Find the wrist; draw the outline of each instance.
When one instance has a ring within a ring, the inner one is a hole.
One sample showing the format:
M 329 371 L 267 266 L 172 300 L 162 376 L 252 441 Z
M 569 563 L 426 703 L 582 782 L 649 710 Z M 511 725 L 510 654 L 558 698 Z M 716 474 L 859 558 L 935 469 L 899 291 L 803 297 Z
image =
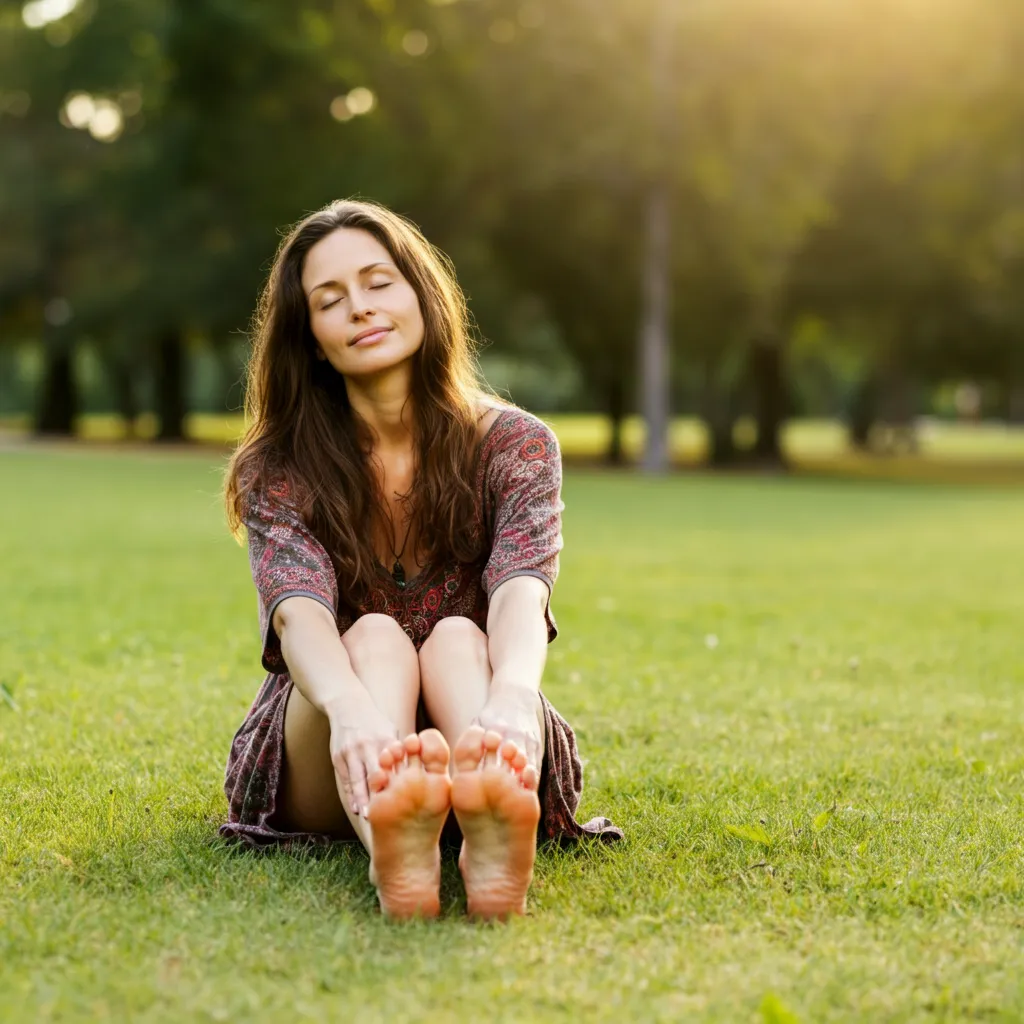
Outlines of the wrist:
M 321 710 L 332 726 L 349 723 L 353 717 L 374 704 L 363 686 L 358 685 L 341 689 L 324 700 Z
M 489 701 L 507 701 L 521 704 L 525 706 L 532 706 L 538 699 L 538 687 L 518 680 L 501 677 L 496 675 L 492 679 L 489 694 Z

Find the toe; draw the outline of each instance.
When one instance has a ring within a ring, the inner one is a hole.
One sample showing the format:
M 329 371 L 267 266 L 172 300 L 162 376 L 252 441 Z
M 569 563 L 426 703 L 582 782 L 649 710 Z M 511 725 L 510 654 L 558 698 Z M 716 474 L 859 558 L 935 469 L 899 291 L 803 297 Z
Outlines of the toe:
M 411 734 L 404 739 L 404 747 L 408 765 L 410 767 L 419 767 L 421 764 L 421 742 L 418 734 Z
M 436 729 L 427 729 L 419 735 L 421 750 L 420 755 L 425 768 L 429 772 L 441 774 L 447 773 L 448 765 L 450 758 L 450 750 L 442 734 Z
M 368 778 L 368 787 L 372 793 L 378 793 L 384 790 L 387 786 L 390 779 L 390 771 L 384 768 L 382 762 L 382 769 L 371 772 Z
M 501 746 L 499 750 L 500 762 L 501 766 L 512 772 L 519 773 L 526 764 L 525 754 L 521 750 L 515 742 L 507 740 Z M 518 760 L 522 762 L 517 765 Z
M 494 767 L 501 765 L 501 759 L 499 755 L 499 750 L 503 741 L 502 735 L 497 732 L 489 730 L 484 734 L 483 741 L 484 750 L 483 765 L 486 767 Z
M 524 787 L 532 791 L 537 792 L 539 785 L 539 774 L 536 768 L 532 765 L 526 765 L 521 774 L 522 783 Z
M 405 748 L 401 741 L 397 740 L 391 742 L 387 748 L 381 753 L 380 760 L 381 766 L 391 770 L 396 769 L 405 758 Z M 388 764 L 385 765 L 385 755 L 388 759 Z
M 478 768 L 483 757 L 483 745 L 484 729 L 479 726 L 471 726 L 465 731 L 456 744 L 454 754 L 455 765 L 458 771 L 465 772 L 473 771 Z

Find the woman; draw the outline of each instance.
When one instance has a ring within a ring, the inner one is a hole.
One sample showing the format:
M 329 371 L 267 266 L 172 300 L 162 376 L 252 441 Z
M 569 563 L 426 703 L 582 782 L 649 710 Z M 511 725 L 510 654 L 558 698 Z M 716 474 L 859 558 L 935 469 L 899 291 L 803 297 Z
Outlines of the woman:
M 225 782 L 230 815 L 220 834 L 255 844 L 359 839 L 370 854 L 370 878 L 389 917 L 439 913 L 439 839 L 451 810 L 463 837 L 459 861 L 471 914 L 489 918 L 524 912 L 538 838 L 618 837 L 607 819 L 576 823 L 583 774 L 572 730 L 538 691 L 548 643 L 558 632 L 549 604 L 561 546 L 560 452 L 554 435 L 539 419 L 495 399 L 477 380 L 464 300 L 447 261 L 410 223 L 375 203 L 336 202 L 300 222 L 281 245 L 258 311 L 247 401 L 251 427 L 229 466 L 225 494 L 233 531 L 245 526 L 260 609 L 264 667 L 270 673 L 232 743 Z

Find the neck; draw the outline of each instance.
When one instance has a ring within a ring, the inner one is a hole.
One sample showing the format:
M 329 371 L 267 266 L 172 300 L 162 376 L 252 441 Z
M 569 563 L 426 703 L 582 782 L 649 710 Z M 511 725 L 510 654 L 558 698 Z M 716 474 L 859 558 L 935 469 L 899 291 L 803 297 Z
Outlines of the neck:
M 374 445 L 377 450 L 392 451 L 409 449 L 413 443 L 414 406 L 411 396 L 411 363 L 408 361 L 373 376 L 345 377 L 345 386 L 353 411 L 361 417 L 371 430 L 375 439 Z

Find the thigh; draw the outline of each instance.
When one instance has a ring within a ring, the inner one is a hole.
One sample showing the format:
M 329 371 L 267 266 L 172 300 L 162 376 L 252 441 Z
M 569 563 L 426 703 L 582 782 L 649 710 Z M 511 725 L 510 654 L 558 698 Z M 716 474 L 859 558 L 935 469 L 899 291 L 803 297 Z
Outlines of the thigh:
M 270 825 L 281 830 L 320 832 L 342 838 L 357 838 L 338 793 L 336 772 L 330 758 L 330 727 L 328 719 L 307 700 L 293 683 L 285 710 L 282 776 L 278 786 L 277 808 Z M 341 638 L 355 673 L 378 707 L 395 725 L 399 736 L 415 731 L 416 706 L 419 696 L 419 665 L 413 644 L 394 620 L 382 615 L 368 615 L 357 620 Z
M 284 720 L 284 752 L 281 777 L 278 787 L 275 813 L 268 824 L 283 831 L 314 832 L 327 834 L 337 839 L 357 839 L 356 834 L 343 807 L 329 750 L 330 730 L 328 719 L 310 703 L 293 683 L 286 705 Z

